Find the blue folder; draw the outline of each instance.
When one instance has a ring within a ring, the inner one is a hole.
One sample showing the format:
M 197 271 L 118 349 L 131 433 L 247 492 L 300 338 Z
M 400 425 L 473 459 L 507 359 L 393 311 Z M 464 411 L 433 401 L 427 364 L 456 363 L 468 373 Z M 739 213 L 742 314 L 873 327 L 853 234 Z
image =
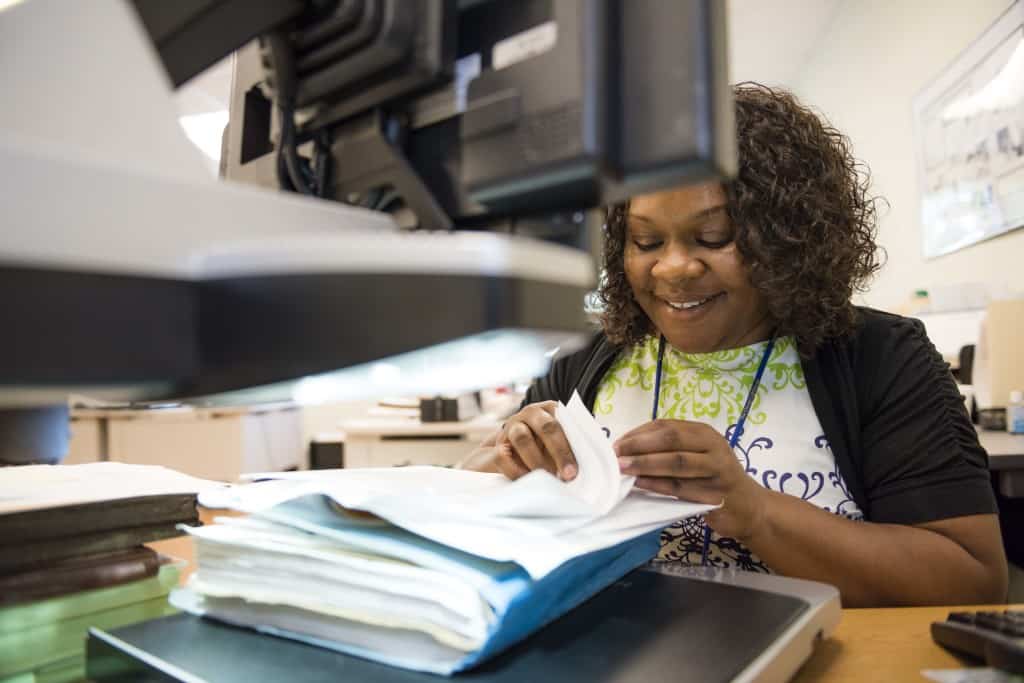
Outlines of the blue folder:
M 495 617 L 480 649 L 466 653 L 451 650 L 448 656 L 426 657 L 397 648 L 381 651 L 265 623 L 248 623 L 230 610 L 219 612 L 214 604 L 204 614 L 235 624 L 241 624 L 272 635 L 293 639 L 394 666 L 448 675 L 474 667 L 532 634 L 604 589 L 635 568 L 651 560 L 658 553 L 660 530 L 652 531 L 614 546 L 574 558 L 539 579 L 532 579 L 522 567 L 510 562 L 496 562 L 453 549 L 394 526 L 375 527 L 362 525 L 334 512 L 328 498 L 317 494 L 286 502 L 258 515 L 358 547 L 387 547 L 389 554 L 469 578 L 492 609 Z

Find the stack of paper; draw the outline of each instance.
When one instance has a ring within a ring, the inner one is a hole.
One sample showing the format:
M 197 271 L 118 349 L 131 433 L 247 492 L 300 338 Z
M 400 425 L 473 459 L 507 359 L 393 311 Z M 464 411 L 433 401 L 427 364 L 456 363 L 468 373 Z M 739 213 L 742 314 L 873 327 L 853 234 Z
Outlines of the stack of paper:
M 172 594 L 172 602 L 183 609 L 399 666 L 438 673 L 450 673 L 468 668 L 538 629 L 657 554 L 659 530 L 676 519 L 701 514 L 711 508 L 631 489 L 634 479 L 620 475 L 612 448 L 577 396 L 557 413 L 580 467 L 576 480 L 567 484 L 540 470 L 511 483 L 500 475 L 427 467 L 272 474 L 275 479 L 202 495 L 203 504 L 251 512 L 249 518 L 231 518 L 213 526 L 188 530 L 196 540 L 198 567 L 187 588 Z

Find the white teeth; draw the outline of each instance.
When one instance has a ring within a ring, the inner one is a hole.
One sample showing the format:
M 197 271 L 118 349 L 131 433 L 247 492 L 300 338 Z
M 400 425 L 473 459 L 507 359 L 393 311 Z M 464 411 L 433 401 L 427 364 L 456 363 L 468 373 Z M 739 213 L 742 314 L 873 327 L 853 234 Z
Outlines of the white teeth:
M 696 301 L 686 302 L 673 302 L 665 301 L 669 306 L 677 310 L 687 310 L 701 305 L 709 301 L 715 297 L 713 296 Z

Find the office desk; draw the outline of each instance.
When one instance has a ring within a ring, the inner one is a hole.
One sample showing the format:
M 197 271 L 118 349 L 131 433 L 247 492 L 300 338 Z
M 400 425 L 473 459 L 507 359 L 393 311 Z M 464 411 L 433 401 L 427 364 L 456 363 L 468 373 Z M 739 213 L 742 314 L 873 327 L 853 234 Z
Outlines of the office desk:
M 821 643 L 793 680 L 797 683 L 839 683 L 869 681 L 915 681 L 926 680 L 920 674 L 921 669 L 945 669 L 975 666 L 957 658 L 931 640 L 929 626 L 931 622 L 944 619 L 950 611 L 986 609 L 1024 609 L 1024 605 L 994 606 L 897 608 L 877 609 L 845 609 L 840 623 L 833 637 Z
M 1010 498 L 1024 498 L 1024 435 L 1018 434 L 1012 434 L 1002 431 L 993 431 L 978 429 L 979 440 L 988 453 L 990 469 L 996 474 L 1000 494 Z
M 294 404 L 279 403 L 245 407 L 226 406 L 212 407 L 183 406 L 155 409 L 114 409 L 76 408 L 71 411 L 72 436 L 67 464 L 83 462 L 106 461 L 168 466 L 190 475 L 213 480 L 234 481 L 245 472 L 279 471 L 302 467 L 305 462 L 305 449 L 302 437 L 302 413 Z
M 339 427 L 345 436 L 344 467 L 383 467 L 409 465 L 454 465 L 463 459 L 501 424 L 490 415 L 481 415 L 473 419 L 456 422 L 421 422 L 418 418 L 400 417 L 371 417 L 341 421 Z
M 819 644 L 814 653 L 792 680 L 796 683 L 840 683 L 870 681 L 909 681 L 924 680 L 918 672 L 927 668 L 962 668 L 964 664 L 948 652 L 932 642 L 929 627 L 932 621 L 944 619 L 949 612 L 958 609 L 1006 609 L 986 606 L 960 608 L 940 607 L 872 609 L 846 609 L 833 637 Z M 193 551 L 190 538 L 177 538 L 149 544 L 161 552 L 192 561 Z M 206 524 L 221 513 L 201 510 L 200 517 Z M 1010 608 L 1024 609 L 1023 603 Z M 183 573 L 183 580 L 192 568 Z

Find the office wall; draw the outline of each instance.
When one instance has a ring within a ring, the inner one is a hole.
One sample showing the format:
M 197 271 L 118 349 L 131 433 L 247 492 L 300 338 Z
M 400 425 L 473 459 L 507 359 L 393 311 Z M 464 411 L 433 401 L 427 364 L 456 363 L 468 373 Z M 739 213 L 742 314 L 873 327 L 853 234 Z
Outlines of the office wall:
M 851 137 L 856 155 L 871 167 L 875 190 L 891 202 L 880 218 L 880 242 L 888 251 L 889 261 L 865 297 L 867 304 L 891 310 L 905 300 L 914 289 L 960 282 L 979 281 L 995 287 L 1021 288 L 1020 274 L 1024 265 L 1024 230 L 1014 232 L 926 262 L 922 257 L 915 142 L 913 137 L 912 98 L 1011 5 L 1007 0 L 847 0 L 841 2 L 829 27 L 820 36 L 807 61 L 797 74 L 791 86 L 802 99 L 818 108 L 840 129 Z

